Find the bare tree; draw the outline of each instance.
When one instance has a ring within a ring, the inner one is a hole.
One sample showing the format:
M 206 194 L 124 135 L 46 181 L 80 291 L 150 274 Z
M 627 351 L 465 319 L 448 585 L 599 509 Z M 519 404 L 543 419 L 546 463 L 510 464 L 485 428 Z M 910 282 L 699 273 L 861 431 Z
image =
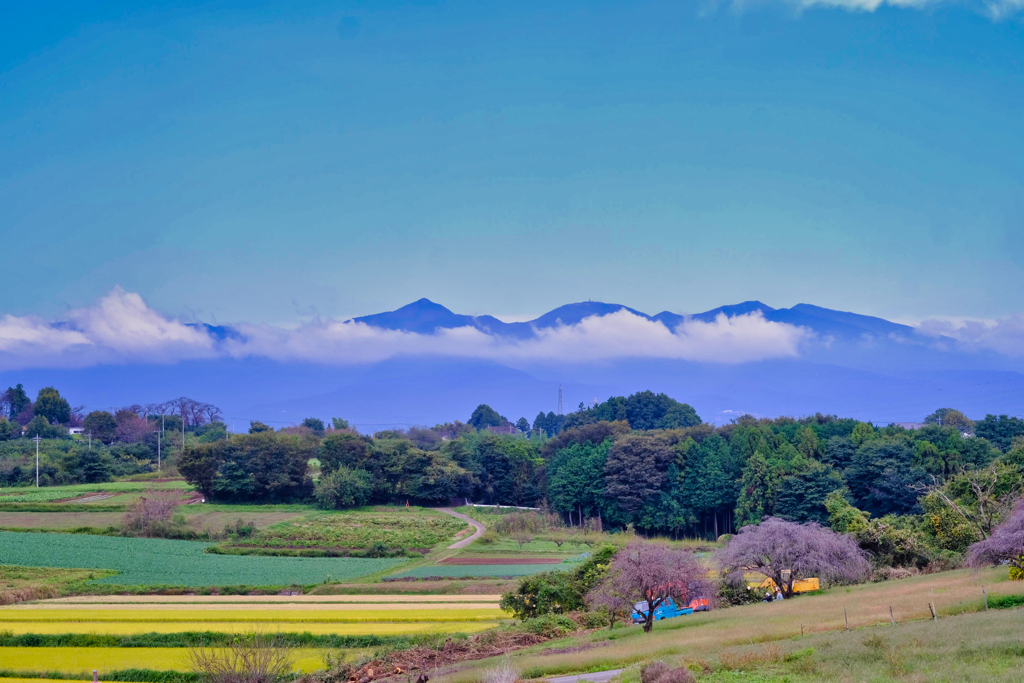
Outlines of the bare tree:
M 1019 571 L 1024 571 L 1024 499 L 1018 501 L 1016 506 L 1009 518 L 994 529 L 988 538 L 972 545 L 968 548 L 966 562 L 968 566 L 977 567 L 1006 562 Z
M 521 550 L 523 545 L 532 541 L 533 539 L 532 534 L 528 531 L 524 529 L 520 529 L 513 532 L 512 537 L 518 544 Z
M 259 633 L 252 633 L 235 639 L 227 648 L 189 647 L 188 657 L 192 670 L 197 673 L 208 683 L 276 683 L 292 673 L 292 648 L 286 639 L 279 635 L 271 636 Z
M 933 476 L 931 485 L 917 488 L 927 495 L 939 501 L 971 528 L 980 540 L 988 538 L 994 527 L 1010 514 L 1022 490 L 1022 482 L 1015 467 L 999 463 L 993 463 L 987 467 L 979 470 L 969 470 L 961 468 L 960 473 L 946 482 L 940 482 Z
M 588 594 L 587 601 L 593 607 L 606 607 L 613 615 L 628 609 L 634 609 L 644 617 L 643 631 L 650 632 L 653 627 L 655 611 L 670 598 L 678 604 L 697 598 L 707 598 L 714 594 L 707 576 L 707 570 L 692 553 L 673 549 L 660 544 L 633 542 L 618 552 L 612 562 L 604 579 Z
M 219 408 L 211 404 L 202 404 L 202 414 L 207 423 L 219 422 L 223 422 L 223 413 Z
M 173 491 L 150 491 L 129 506 L 124 517 L 124 531 L 129 534 L 147 537 L 162 536 L 166 534 L 168 524 L 175 509 L 181 502 L 180 493 Z
M 803 578 L 815 576 L 832 581 L 857 581 L 865 579 L 870 573 L 871 565 L 853 538 L 832 531 L 812 522 L 801 524 L 776 518 L 767 518 L 760 524 L 743 527 L 716 556 L 717 565 L 725 573 L 753 571 L 771 579 L 786 598 L 792 597 L 794 583 Z
M 127 408 L 116 411 L 115 420 L 117 424 L 116 433 L 117 440 L 126 443 L 135 443 L 143 440 L 147 438 L 153 430 L 148 420 L 143 417 L 139 417 L 136 411 L 131 408 Z
M 86 408 L 86 406 L 82 405 L 71 408 L 69 426 L 72 427 L 82 427 Z

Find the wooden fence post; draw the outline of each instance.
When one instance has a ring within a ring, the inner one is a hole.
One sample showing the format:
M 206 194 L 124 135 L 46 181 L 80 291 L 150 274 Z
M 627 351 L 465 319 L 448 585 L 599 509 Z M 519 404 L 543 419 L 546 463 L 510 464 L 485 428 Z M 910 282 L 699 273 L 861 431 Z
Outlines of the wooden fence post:
M 895 622 L 894 617 L 892 606 L 889 607 L 890 613 L 890 615 L 892 626 L 895 626 Z
M 929 608 L 931 612 L 933 620 L 933 621 L 937 621 L 937 616 L 933 603 L 929 602 Z
M 846 627 L 846 630 L 848 633 L 849 629 L 849 625 L 846 607 L 844 605 L 844 619 Z
M 987 597 L 987 593 L 983 585 L 982 588 L 985 604 L 985 609 L 988 610 L 989 606 Z

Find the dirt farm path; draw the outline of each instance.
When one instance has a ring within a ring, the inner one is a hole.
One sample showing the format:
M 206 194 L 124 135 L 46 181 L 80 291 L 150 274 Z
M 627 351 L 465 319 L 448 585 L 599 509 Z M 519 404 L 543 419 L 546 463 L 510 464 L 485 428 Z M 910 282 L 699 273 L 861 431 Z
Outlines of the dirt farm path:
M 464 514 L 455 512 L 452 508 L 435 508 L 441 512 L 450 515 L 467 522 L 471 524 L 475 529 L 474 533 L 466 538 L 449 545 L 447 549 L 458 549 L 466 547 L 478 538 L 485 532 L 485 528 L 481 523 L 474 520 Z

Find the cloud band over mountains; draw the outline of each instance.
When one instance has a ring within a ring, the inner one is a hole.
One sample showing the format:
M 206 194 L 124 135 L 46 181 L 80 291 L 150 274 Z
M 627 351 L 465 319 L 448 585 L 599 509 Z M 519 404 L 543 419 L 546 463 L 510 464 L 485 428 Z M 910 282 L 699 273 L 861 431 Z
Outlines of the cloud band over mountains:
M 437 355 L 520 362 L 540 361 L 591 362 L 627 358 L 669 359 L 732 364 L 799 356 L 805 344 L 826 342 L 804 327 L 767 320 L 760 312 L 703 320 L 687 318 L 672 330 L 664 324 L 621 309 L 607 315 L 586 317 L 579 322 L 539 329 L 528 339 L 513 339 L 470 327 L 439 329 L 430 334 L 384 329 L 359 322 L 317 319 L 291 329 L 261 324 L 237 324 L 228 335 L 217 335 L 209 328 L 176 320 L 150 308 L 139 294 L 115 288 L 95 305 L 72 311 L 63 322 L 50 322 L 34 316 L 5 316 L 0 319 L 0 367 L 6 369 L 89 366 L 107 364 L 172 363 L 185 360 L 259 357 L 285 362 L 296 361 L 335 365 L 371 363 L 399 356 Z M 923 323 L 918 330 L 954 338 L 968 350 L 987 349 L 1015 358 L 1024 355 L 1020 342 L 1024 337 L 1024 315 L 993 323 L 968 323 L 955 326 L 934 321 Z

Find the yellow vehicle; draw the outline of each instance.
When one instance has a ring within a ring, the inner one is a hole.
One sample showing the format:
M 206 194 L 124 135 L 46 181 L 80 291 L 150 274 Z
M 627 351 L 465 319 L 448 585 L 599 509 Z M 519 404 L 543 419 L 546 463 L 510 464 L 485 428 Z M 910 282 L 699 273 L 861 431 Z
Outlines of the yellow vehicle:
M 820 590 L 820 583 L 818 578 L 815 577 L 798 580 L 793 583 L 793 594 Z M 778 590 L 774 581 L 770 578 L 765 579 L 754 588 L 765 590 L 766 592 L 770 589 L 773 594 Z M 788 572 L 784 572 L 783 576 L 783 580 L 788 580 Z

